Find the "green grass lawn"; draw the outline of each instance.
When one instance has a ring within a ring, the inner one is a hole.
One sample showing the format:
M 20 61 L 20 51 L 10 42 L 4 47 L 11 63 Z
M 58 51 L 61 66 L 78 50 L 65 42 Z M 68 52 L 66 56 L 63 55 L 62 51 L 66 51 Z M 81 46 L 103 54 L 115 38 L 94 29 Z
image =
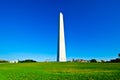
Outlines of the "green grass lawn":
M 0 80 L 120 80 L 120 63 L 71 63 L 73 62 L 69 63 L 65 63 L 49 62 L 44 63 L 40 62 L 42 63 L 25 63 L 9 64 L 0 64 Z

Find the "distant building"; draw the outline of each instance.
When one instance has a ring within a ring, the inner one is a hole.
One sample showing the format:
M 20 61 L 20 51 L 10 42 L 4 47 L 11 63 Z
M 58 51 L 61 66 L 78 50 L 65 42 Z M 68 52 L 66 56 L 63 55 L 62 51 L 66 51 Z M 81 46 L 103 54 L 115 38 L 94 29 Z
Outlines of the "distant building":
M 72 62 L 90 62 L 88 60 L 78 59 L 73 59 Z
M 18 63 L 20 61 L 18 60 L 12 60 L 14 61 L 9 61 L 9 63 Z
M 101 60 L 97 60 L 98 64 L 99 63 L 103 62 Z

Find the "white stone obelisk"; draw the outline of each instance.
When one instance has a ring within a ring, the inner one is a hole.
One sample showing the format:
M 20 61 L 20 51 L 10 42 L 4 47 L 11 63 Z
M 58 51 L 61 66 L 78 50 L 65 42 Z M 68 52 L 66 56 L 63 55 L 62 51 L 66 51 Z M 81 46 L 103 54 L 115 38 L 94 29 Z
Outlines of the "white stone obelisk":
M 65 45 L 65 41 L 64 28 L 64 23 L 63 16 L 62 12 L 60 12 L 59 21 L 59 33 L 58 37 L 59 35 L 58 44 L 58 50 L 57 61 L 60 62 L 66 62 L 66 52 Z

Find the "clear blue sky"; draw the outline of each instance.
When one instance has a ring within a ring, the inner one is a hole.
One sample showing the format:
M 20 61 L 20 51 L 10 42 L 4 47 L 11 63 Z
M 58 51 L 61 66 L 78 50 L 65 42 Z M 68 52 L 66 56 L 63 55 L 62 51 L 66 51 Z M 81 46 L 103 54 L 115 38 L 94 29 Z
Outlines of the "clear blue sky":
M 45 59 L 56 60 L 57 52 L 58 25 L 59 15 L 60 11 L 62 11 L 64 16 L 65 26 L 66 45 L 67 57 L 68 60 L 74 58 L 92 59 L 92 58 L 108 60 L 112 58 L 116 58 L 118 54 L 120 51 L 120 1 L 118 0 L 0 0 L 0 59 L 13 60 L 18 59 L 22 60 L 23 59 L 29 59 L 27 58 L 34 59 L 40 61 L 44 61 Z

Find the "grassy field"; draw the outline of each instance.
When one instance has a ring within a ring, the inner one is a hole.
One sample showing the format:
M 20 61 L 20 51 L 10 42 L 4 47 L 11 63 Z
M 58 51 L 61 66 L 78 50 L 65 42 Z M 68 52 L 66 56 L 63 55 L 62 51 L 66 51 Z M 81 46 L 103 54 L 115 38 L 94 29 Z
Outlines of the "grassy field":
M 26 63 L 10 64 L 0 64 L 0 80 L 120 80 L 120 63 L 60 63 L 54 62 L 49 63 L 45 62 L 47 63 Z

